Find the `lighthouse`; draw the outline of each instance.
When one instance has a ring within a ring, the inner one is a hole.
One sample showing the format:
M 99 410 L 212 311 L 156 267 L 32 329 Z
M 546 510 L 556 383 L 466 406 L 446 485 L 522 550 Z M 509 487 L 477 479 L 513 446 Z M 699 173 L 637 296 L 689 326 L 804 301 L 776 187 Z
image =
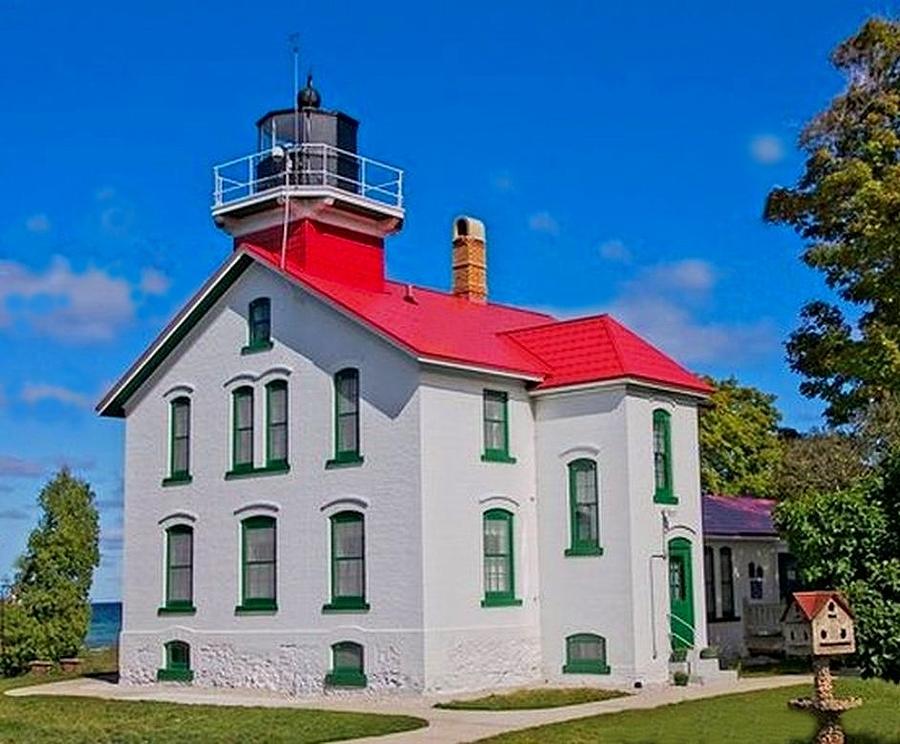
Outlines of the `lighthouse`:
M 403 170 L 358 153 L 358 121 L 345 113 L 322 108 L 322 97 L 309 76 L 293 108 L 270 111 L 257 120 L 257 146 L 254 152 L 213 167 L 214 186 L 211 213 L 216 225 L 233 237 L 235 250 L 245 243 L 272 253 L 282 268 L 375 290 L 384 284 L 384 238 L 403 227 Z

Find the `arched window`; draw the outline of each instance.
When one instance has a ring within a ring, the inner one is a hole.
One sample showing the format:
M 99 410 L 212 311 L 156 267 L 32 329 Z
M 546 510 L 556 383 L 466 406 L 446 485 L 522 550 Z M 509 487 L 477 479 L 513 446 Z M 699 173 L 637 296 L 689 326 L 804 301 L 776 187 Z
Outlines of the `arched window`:
M 359 371 L 352 368 L 340 370 L 334 378 L 335 416 L 335 449 L 334 458 L 327 463 L 327 467 L 336 467 L 362 463 L 363 459 L 360 452 L 359 389 Z
M 603 553 L 599 539 L 599 502 L 597 466 L 596 461 L 589 459 L 578 459 L 568 464 L 570 527 L 570 547 L 564 552 L 567 556 L 590 555 L 599 555 Z
M 367 683 L 366 676 L 364 672 L 364 650 L 362 645 L 354 642 L 345 641 L 334 644 L 331 648 L 332 656 L 332 667 L 325 680 L 327 685 L 337 687 L 365 687 Z
M 242 601 L 237 611 L 273 611 L 277 609 L 277 562 L 276 519 L 266 516 L 254 516 L 243 520 L 241 524 L 242 538 Z
M 190 660 L 190 646 L 186 642 L 174 640 L 164 644 L 165 666 L 157 671 L 157 677 L 158 681 L 172 681 L 187 682 L 192 681 L 193 677 Z
M 173 400 L 170 404 L 170 427 L 169 470 L 168 477 L 164 479 L 163 485 L 188 482 L 191 480 L 190 469 L 191 400 L 184 395 Z
M 704 569 L 705 591 L 706 610 L 707 618 L 711 619 L 715 619 L 717 610 L 716 605 L 716 589 L 714 568 L 715 558 L 714 548 L 709 546 L 704 546 Z
M 358 512 L 344 511 L 331 516 L 331 602 L 323 607 L 323 611 L 352 610 L 365 611 L 369 609 L 365 594 L 365 528 L 364 515 Z
M 754 600 L 762 600 L 764 592 L 764 571 L 763 566 L 750 562 L 748 569 L 748 574 L 750 589 L 750 598 Z
M 522 605 L 521 600 L 515 598 L 514 540 L 514 518 L 512 513 L 502 509 L 493 509 L 486 512 L 483 517 L 483 559 L 484 581 L 484 598 L 481 603 L 483 607 Z
M 720 583 L 722 610 L 722 618 L 733 619 L 735 616 L 734 588 L 733 577 L 733 568 L 732 551 L 730 547 L 722 547 L 720 550 Z
M 606 641 L 602 636 L 589 633 L 579 633 L 566 637 L 566 661 L 563 669 L 563 673 L 600 674 L 610 674 L 610 669 L 607 663 Z
M 266 384 L 266 469 L 271 470 L 288 469 L 288 395 L 287 382 L 283 380 L 276 380 Z
M 653 446 L 654 468 L 654 500 L 659 503 L 677 503 L 673 488 L 671 442 L 671 417 L 668 411 L 660 408 L 653 411 Z
M 193 613 L 193 530 L 190 526 L 178 524 L 166 529 L 166 566 L 165 589 L 165 606 L 161 610 L 161 614 L 184 613 Z
M 248 315 L 248 343 L 241 351 L 245 354 L 268 350 L 272 348 L 271 333 L 271 307 L 270 298 L 262 297 L 254 300 L 249 304 Z
M 254 466 L 254 392 L 252 387 L 244 386 L 237 389 L 232 393 L 233 405 L 232 424 L 233 428 L 232 443 L 232 473 L 244 473 L 252 471 Z

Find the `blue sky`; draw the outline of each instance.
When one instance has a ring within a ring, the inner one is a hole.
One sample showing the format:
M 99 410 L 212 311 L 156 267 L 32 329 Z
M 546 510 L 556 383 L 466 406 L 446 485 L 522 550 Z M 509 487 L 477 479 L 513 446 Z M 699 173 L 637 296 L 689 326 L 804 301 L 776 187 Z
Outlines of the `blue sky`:
M 303 70 L 312 65 L 325 104 L 361 118 L 361 152 L 406 168 L 408 217 L 404 231 L 388 243 L 388 271 L 393 277 L 440 288 L 449 283 L 449 231 L 452 217 L 463 211 L 487 222 L 492 298 L 551 309 L 563 315 L 609 310 L 694 369 L 720 376 L 731 374 L 777 394 L 788 424 L 804 430 L 819 423 L 820 405 L 798 396 L 798 379 L 786 369 L 782 344 L 804 302 L 825 292 L 821 280 L 798 262 L 799 242 L 789 231 L 765 226 L 759 217 L 769 187 L 793 182 L 803 162 L 793 146 L 802 124 L 837 92 L 842 82 L 827 62 L 830 49 L 872 13 L 889 14 L 896 6 L 844 2 L 667 3 L 521 2 L 265 3 L 53 3 L 0 0 L 0 167 L 3 201 L 0 213 L 0 332 L 6 351 L 0 358 L 0 575 L 9 570 L 36 519 L 35 494 L 53 468 L 65 462 L 91 481 L 102 507 L 102 562 L 93 593 L 96 599 L 118 598 L 121 543 L 122 423 L 95 417 L 91 406 L 231 249 L 208 216 L 212 165 L 253 150 L 255 118 L 271 108 L 290 106 L 292 76 L 286 36 L 299 32 Z

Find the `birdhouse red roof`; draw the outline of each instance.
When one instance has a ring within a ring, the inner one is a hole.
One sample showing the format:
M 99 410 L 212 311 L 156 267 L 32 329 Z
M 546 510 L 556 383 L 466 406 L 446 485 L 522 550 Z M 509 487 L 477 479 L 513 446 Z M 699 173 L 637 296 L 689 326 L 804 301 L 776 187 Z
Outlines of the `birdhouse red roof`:
M 838 604 L 853 618 L 853 613 L 846 600 L 840 592 L 829 590 L 822 591 L 811 591 L 797 592 L 793 593 L 793 599 L 808 621 L 812 621 L 831 600 Z

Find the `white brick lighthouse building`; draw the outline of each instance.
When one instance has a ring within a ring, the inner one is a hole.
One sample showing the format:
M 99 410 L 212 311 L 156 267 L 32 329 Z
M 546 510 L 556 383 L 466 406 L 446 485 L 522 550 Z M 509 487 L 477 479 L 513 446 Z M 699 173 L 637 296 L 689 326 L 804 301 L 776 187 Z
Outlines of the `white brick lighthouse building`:
M 469 690 L 544 681 L 602 685 L 665 682 L 672 645 L 695 651 L 706 646 L 697 409 L 709 390 L 703 382 L 607 315 L 565 320 L 488 301 L 485 230 L 479 221 L 462 216 L 452 226 L 452 289 L 449 293 L 396 282 L 385 277 L 385 239 L 401 228 L 404 219 L 402 172 L 358 155 L 356 120 L 321 108 L 318 93 L 308 83 L 295 109 L 273 112 L 260 119 L 257 153 L 216 168 L 213 219 L 233 240 L 233 251 L 99 404 L 101 415 L 125 418 L 124 617 L 120 645 L 122 681 L 180 680 L 199 685 L 263 687 L 304 695 L 335 687 L 415 691 Z M 451 264 L 449 249 L 428 251 Z

